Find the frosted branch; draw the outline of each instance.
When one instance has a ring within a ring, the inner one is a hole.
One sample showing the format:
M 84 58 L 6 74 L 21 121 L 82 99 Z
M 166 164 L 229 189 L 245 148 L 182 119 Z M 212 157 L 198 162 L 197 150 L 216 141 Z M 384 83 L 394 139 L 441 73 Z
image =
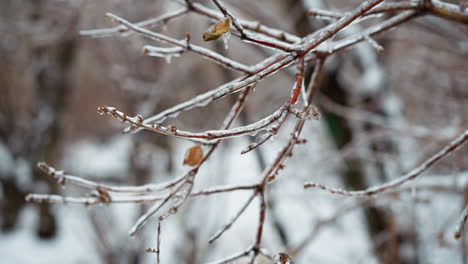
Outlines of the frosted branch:
M 458 222 L 457 226 L 455 230 L 455 234 L 454 235 L 455 239 L 459 239 L 463 234 L 468 217 L 468 206 L 466 206 L 463 211 Z
M 467 130 L 452 141 L 442 149 L 426 160 L 419 166 L 412 170 L 408 173 L 394 180 L 384 184 L 366 189 L 361 191 L 348 191 L 340 189 L 332 188 L 322 184 L 312 183 L 305 183 L 303 188 L 319 188 L 328 192 L 335 194 L 349 196 L 366 197 L 371 196 L 399 188 L 402 185 L 410 181 L 415 179 L 431 167 L 438 161 L 447 155 L 455 151 L 463 145 L 468 139 L 468 130 Z
M 144 28 L 152 28 L 169 23 L 171 21 L 181 17 L 190 11 L 186 8 L 182 8 L 175 11 L 167 13 L 158 17 L 152 18 L 136 23 L 135 24 L 136 26 Z M 106 37 L 111 36 L 115 34 L 119 34 L 128 33 L 129 31 L 128 27 L 122 25 L 109 28 L 96 29 L 88 30 L 81 30 L 79 34 L 85 36 L 98 37 Z
M 193 44 L 189 44 L 187 41 L 174 39 L 162 34 L 151 31 L 140 27 L 135 24 L 133 24 L 128 21 L 113 14 L 109 13 L 105 15 L 118 23 L 119 23 L 125 26 L 139 34 L 151 39 L 161 42 L 173 45 L 198 54 L 208 59 L 228 68 L 246 73 L 251 73 L 250 68 L 240 63 L 233 60 L 227 58 L 217 53 L 210 50 Z

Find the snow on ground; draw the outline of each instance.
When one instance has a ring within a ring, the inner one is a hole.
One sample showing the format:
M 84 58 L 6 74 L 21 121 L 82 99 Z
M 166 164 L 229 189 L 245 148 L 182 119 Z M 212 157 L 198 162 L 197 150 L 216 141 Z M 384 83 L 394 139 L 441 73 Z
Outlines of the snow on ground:
M 84 141 L 78 142 L 69 147 L 65 155 L 61 166 L 68 172 L 73 172 L 74 175 L 99 177 L 100 176 L 113 177 L 111 176 L 120 175 L 128 169 L 128 163 L 127 163 L 130 145 L 131 145 L 131 137 L 123 135 L 112 137 L 109 143 L 100 143 L 92 141 Z

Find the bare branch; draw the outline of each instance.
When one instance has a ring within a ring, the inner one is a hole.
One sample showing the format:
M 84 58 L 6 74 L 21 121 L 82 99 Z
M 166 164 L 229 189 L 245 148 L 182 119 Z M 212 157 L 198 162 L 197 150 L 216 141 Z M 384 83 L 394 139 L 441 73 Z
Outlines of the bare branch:
M 30 194 L 25 197 L 27 202 L 46 203 L 59 203 L 82 204 L 88 206 L 92 205 L 114 203 L 149 203 L 162 200 L 166 196 L 149 195 L 127 196 L 110 196 L 110 198 L 107 202 L 97 195 L 95 195 L 88 197 L 66 197 L 58 195 L 40 194 Z
M 252 248 L 249 248 L 245 250 L 234 254 L 231 256 L 224 258 L 223 259 L 211 262 L 208 264 L 224 264 L 231 263 L 235 260 L 249 255 L 249 254 L 252 250 Z
M 331 188 L 327 186 L 321 184 L 311 183 L 305 183 L 303 188 L 316 188 L 316 187 L 334 194 L 349 196 L 363 197 L 367 197 L 392 190 L 396 189 L 407 182 L 415 179 L 425 171 L 431 167 L 438 161 L 447 155 L 455 151 L 465 143 L 468 139 L 468 130 L 462 133 L 462 134 L 452 141 L 442 149 L 426 160 L 419 166 L 412 170 L 408 173 L 394 180 L 384 184 L 359 191 L 348 191 L 340 189 Z
M 438 0 L 433 0 L 431 1 L 432 5 L 430 8 L 430 12 L 433 14 L 442 18 L 456 22 L 467 25 L 468 23 L 468 10 L 466 9 L 460 9 L 460 7 L 454 4 L 449 3 L 440 1 Z
M 61 185 L 72 184 L 90 189 L 100 189 L 105 190 L 110 192 L 133 193 L 144 193 L 163 190 L 174 186 L 184 179 L 184 177 L 179 177 L 165 183 L 157 184 L 148 184 L 140 186 L 112 186 L 101 184 L 75 176 L 65 174 L 64 171 L 60 171 L 43 162 L 39 162 L 37 165 L 39 169 L 40 169 L 50 176 L 55 179 L 57 183 Z
M 169 23 L 171 21 L 181 17 L 189 12 L 189 11 L 186 7 L 179 9 L 172 12 L 167 13 L 158 17 L 149 19 L 136 23 L 134 25 L 144 28 L 154 28 L 160 25 Z M 120 34 L 125 33 L 129 33 L 129 28 L 123 25 L 119 25 L 111 28 L 96 29 L 88 30 L 81 30 L 79 34 L 84 36 L 99 37 L 106 37 L 111 36 L 117 33 Z
M 257 32 L 272 38 L 289 43 L 293 43 L 298 42 L 302 39 L 288 32 L 273 28 L 263 25 L 256 21 L 248 21 L 239 19 L 238 21 L 243 28 L 246 29 Z M 216 21 L 224 17 L 222 13 L 217 12 L 212 9 L 206 7 L 199 3 L 191 3 L 191 11 L 204 16 L 214 19 Z
M 106 16 L 117 22 L 142 35 L 148 38 L 161 42 L 173 45 L 198 54 L 208 59 L 228 68 L 238 71 L 246 73 L 251 73 L 249 67 L 244 65 L 240 63 L 227 58 L 217 53 L 210 50 L 193 44 L 189 44 L 183 40 L 177 40 L 161 34 L 147 30 L 129 22 L 113 14 L 109 13 Z
M 210 237 L 209 242 L 210 243 L 214 242 L 217 239 L 227 230 L 233 225 L 233 224 L 248 207 L 252 201 L 253 199 L 257 194 L 257 192 L 254 192 L 250 197 L 239 210 L 232 218 L 232 219 L 221 228 L 213 235 Z
M 203 132 L 190 132 L 177 129 L 175 126 L 164 126 L 156 124 L 152 125 L 147 125 L 145 121 L 140 115 L 133 117 L 129 117 L 124 113 L 115 109 L 114 107 L 104 106 L 100 106 L 98 109 L 98 113 L 102 114 L 106 113 L 123 122 L 130 124 L 132 130 L 143 129 L 152 131 L 166 135 L 181 138 L 193 140 L 204 143 L 218 139 L 240 136 L 242 135 L 255 133 L 278 121 L 286 112 L 286 106 L 282 107 L 270 115 L 254 123 L 245 126 L 223 130 L 210 130 Z
M 456 228 L 455 230 L 455 234 L 454 235 L 455 239 L 459 239 L 463 234 L 466 222 L 467 222 L 468 216 L 468 204 L 464 209 L 461 215 Z
M 158 204 L 154 204 L 145 214 L 143 214 L 131 228 L 128 235 L 132 236 L 142 227 L 151 216 L 157 212 L 172 198 L 185 186 L 184 182 L 183 182 L 169 194 L 159 203 Z

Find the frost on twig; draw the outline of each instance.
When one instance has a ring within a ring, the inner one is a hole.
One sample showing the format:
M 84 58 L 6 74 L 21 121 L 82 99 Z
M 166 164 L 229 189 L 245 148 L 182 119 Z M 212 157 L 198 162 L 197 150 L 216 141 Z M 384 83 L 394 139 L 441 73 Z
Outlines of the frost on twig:
M 468 217 L 468 206 L 466 206 L 463 211 L 458 222 L 454 235 L 455 239 L 459 239 L 463 234 Z
M 438 161 L 449 154 L 455 151 L 463 145 L 468 139 L 468 129 L 460 135 L 439 151 L 426 160 L 419 166 L 412 170 L 406 174 L 394 180 L 384 184 L 368 188 L 369 189 L 358 191 L 348 191 L 340 189 L 332 188 L 322 184 L 312 183 L 305 183 L 303 188 L 319 188 L 334 194 L 349 196 L 366 197 L 375 195 L 395 189 L 408 182 L 415 179 L 431 167 Z

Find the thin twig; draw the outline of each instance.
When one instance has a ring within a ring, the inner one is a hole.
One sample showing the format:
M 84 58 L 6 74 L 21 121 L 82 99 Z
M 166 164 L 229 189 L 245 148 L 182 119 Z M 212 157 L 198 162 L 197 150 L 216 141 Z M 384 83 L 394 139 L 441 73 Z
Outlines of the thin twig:
M 218 230 L 215 234 L 210 237 L 209 242 L 210 243 L 214 242 L 217 239 L 226 231 L 230 228 L 233 224 L 248 207 L 257 194 L 257 192 L 254 192 L 239 210 L 231 219 L 230 221 L 229 221 Z
M 179 177 L 164 183 L 156 184 L 149 184 L 138 186 L 111 186 L 94 182 L 94 181 L 84 179 L 80 177 L 65 174 L 64 171 L 58 170 L 44 162 L 40 162 L 36 165 L 43 171 L 51 177 L 54 178 L 59 185 L 65 185 L 69 183 L 75 185 L 83 187 L 94 190 L 97 189 L 105 190 L 110 192 L 125 193 L 145 193 L 163 190 L 174 186 L 184 179 L 184 176 Z
M 464 209 L 461 215 L 456 228 L 455 231 L 454 235 L 455 239 L 459 239 L 463 234 L 468 217 L 468 204 Z
M 222 66 L 238 71 L 245 73 L 252 73 L 249 68 L 249 67 L 219 54 L 211 50 L 193 44 L 189 44 L 184 40 L 179 40 L 171 38 L 165 35 L 154 32 L 138 26 L 130 22 L 111 13 L 107 13 L 106 16 L 110 18 L 116 22 L 121 24 L 138 33 L 148 38 L 161 42 L 173 45 L 198 54 Z
M 157 243 L 156 247 L 157 246 L 156 250 L 157 258 L 157 264 L 161 263 L 160 262 L 160 254 L 161 250 L 160 252 L 161 238 L 160 240 L 161 232 L 161 222 L 163 221 L 158 221 L 157 230 Z
M 179 9 L 172 12 L 167 13 L 158 17 L 152 18 L 136 23 L 134 25 L 144 28 L 154 28 L 162 24 L 166 24 L 175 19 L 181 17 L 189 12 L 189 9 L 184 7 Z M 111 28 L 107 28 L 87 30 L 81 30 L 79 34 L 84 36 L 99 37 L 106 37 L 114 35 L 116 33 L 120 34 L 129 32 L 129 28 L 123 25 L 119 25 Z
M 166 135 L 181 138 L 193 140 L 204 143 L 209 143 L 209 141 L 213 141 L 219 139 L 239 136 L 247 134 L 251 134 L 263 129 L 264 129 L 270 125 L 276 123 L 285 113 L 286 107 L 282 107 L 270 115 L 254 123 L 245 126 L 222 130 L 210 130 L 202 132 L 192 132 L 180 130 L 173 126 L 165 126 L 157 124 L 150 125 L 139 115 L 132 117 L 127 116 L 126 114 L 110 106 L 100 106 L 98 109 L 98 113 L 103 114 L 108 114 L 117 119 L 123 122 L 131 125 L 131 129 L 135 130 L 139 129 L 143 129 L 152 131 Z
M 435 163 L 447 155 L 455 151 L 463 145 L 468 139 L 468 130 L 465 130 L 463 133 L 452 141 L 442 149 L 426 160 L 419 166 L 412 170 L 406 174 L 394 180 L 384 184 L 377 186 L 371 187 L 367 189 L 359 191 L 348 191 L 340 189 L 332 188 L 325 185 L 313 183 L 305 183 L 303 188 L 319 188 L 334 194 L 349 196 L 363 197 L 367 197 L 392 190 L 396 189 L 407 182 L 415 179 L 419 176 L 425 171 L 432 167 Z
M 240 252 L 234 254 L 228 257 L 218 260 L 208 263 L 210 264 L 224 264 L 231 263 L 235 260 L 241 258 L 245 256 L 248 256 L 252 249 L 251 247 L 248 248 Z

